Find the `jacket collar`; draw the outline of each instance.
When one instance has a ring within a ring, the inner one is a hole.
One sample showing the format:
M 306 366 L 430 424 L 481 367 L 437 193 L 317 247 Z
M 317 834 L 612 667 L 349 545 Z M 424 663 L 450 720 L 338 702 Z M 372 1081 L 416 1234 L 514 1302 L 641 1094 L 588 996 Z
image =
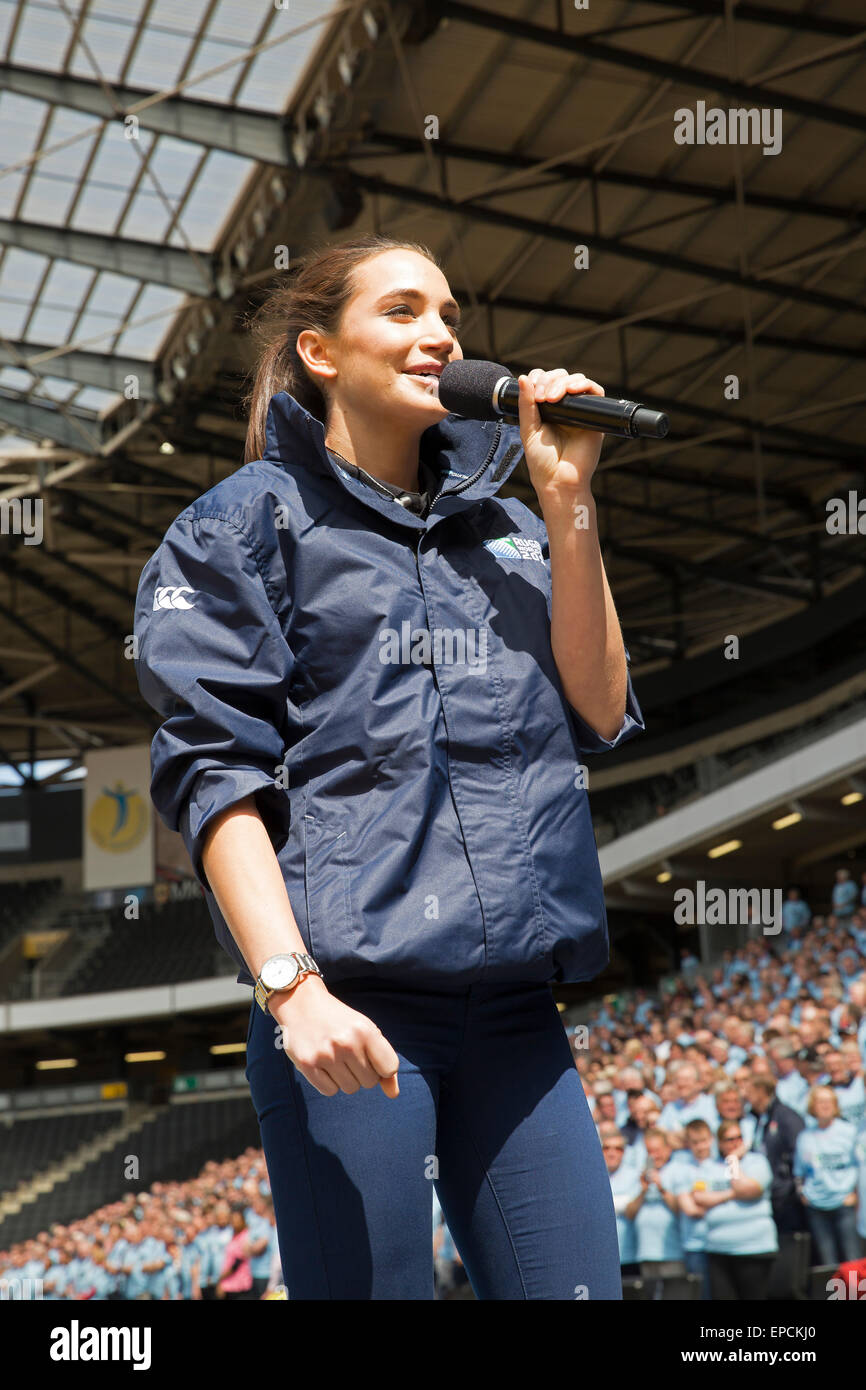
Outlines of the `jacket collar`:
M 348 474 L 332 461 L 326 449 L 324 424 L 284 390 L 271 397 L 267 415 L 264 459 L 283 466 L 292 461 L 337 480 L 355 498 L 391 520 L 415 530 L 426 530 L 442 517 L 468 508 L 484 498 L 494 495 L 514 470 L 523 452 L 518 425 L 507 423 L 479 422 L 450 414 L 424 431 L 420 439 L 420 456 L 439 477 L 442 494 L 424 520 L 373 490 L 368 484 Z M 487 465 L 469 488 L 460 486 L 481 468 L 487 459 Z

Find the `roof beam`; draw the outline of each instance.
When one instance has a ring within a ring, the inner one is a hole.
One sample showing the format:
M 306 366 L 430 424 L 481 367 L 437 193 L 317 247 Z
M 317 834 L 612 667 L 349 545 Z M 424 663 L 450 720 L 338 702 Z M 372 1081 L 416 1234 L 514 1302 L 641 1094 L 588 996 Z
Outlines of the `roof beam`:
M 24 565 L 12 555 L 8 547 L 2 554 L 2 566 L 4 574 L 17 582 L 23 583 L 51 601 L 59 609 L 68 611 L 97 629 L 108 640 L 122 644 L 127 634 L 116 621 L 94 608 L 91 602 L 74 598 L 67 589 L 61 588 L 45 578 L 43 574 Z M 124 598 L 128 603 L 128 597 L 124 594 Z
M 212 149 L 219 149 L 254 160 L 285 166 L 290 163 L 284 126 L 280 118 L 214 102 L 175 97 L 162 97 L 154 101 L 154 91 L 113 83 L 111 89 L 112 101 L 103 86 L 95 80 L 10 64 L 0 64 L 0 89 L 95 116 L 106 121 L 118 121 L 118 106 L 126 113 L 134 114 L 141 128 Z
M 21 630 L 34 642 L 49 652 L 57 662 L 63 664 L 83 680 L 97 689 L 104 695 L 134 714 L 138 723 L 147 723 L 142 714 L 141 704 L 137 703 L 96 674 L 91 665 L 86 665 L 58 646 L 38 629 L 28 622 L 4 603 L 0 602 L 0 616 Z M 31 582 L 31 575 L 26 575 L 26 581 Z
M 603 476 L 609 467 L 638 478 L 706 492 L 716 492 L 739 496 L 747 496 L 753 500 L 757 491 L 754 481 L 717 473 L 708 477 L 667 462 L 662 465 L 654 465 L 648 462 L 617 463 L 612 457 L 600 471 L 599 476 Z M 814 511 L 808 497 L 797 490 L 777 483 L 764 482 L 763 493 L 791 510 L 807 517 L 810 521 L 814 520 Z
M 490 295 L 475 290 L 475 299 L 480 306 L 574 321 L 575 319 L 597 324 L 611 331 L 611 312 L 559 300 L 554 302 L 504 294 Z M 647 316 L 628 324 L 629 335 L 642 330 L 739 346 L 744 344 L 743 329 L 695 323 Z M 862 363 L 864 352 L 860 347 L 769 334 L 762 331 L 755 346 L 785 352 L 796 351 L 818 356 L 828 356 Z M 468 304 L 472 300 L 469 291 L 451 281 L 454 294 Z
M 0 342 L 0 364 L 5 364 L 43 376 L 52 376 L 124 395 L 128 377 L 133 376 L 137 379 L 138 397 L 146 399 L 156 399 L 156 381 L 153 363 L 147 360 L 70 348 L 24 341 L 12 342 Z
M 866 131 L 866 114 L 801 97 L 794 93 L 731 79 L 722 74 L 654 57 L 646 52 L 637 52 L 575 33 L 571 34 L 454 0 L 436 0 L 436 10 L 440 16 L 551 48 L 580 58 L 622 67 L 693 89 L 702 97 L 715 91 L 745 102 L 750 106 L 780 108 L 812 120 L 858 131 Z
M 0 244 L 103 271 L 108 271 L 140 281 L 167 286 L 179 292 L 198 297 L 212 297 L 219 289 L 212 259 L 206 254 L 193 257 L 181 249 L 137 240 L 18 220 L 0 219 Z
M 687 274 L 716 283 L 727 284 L 776 299 L 787 299 L 816 306 L 840 315 L 851 313 L 866 315 L 866 307 L 846 299 L 771 277 L 748 275 L 711 263 L 692 260 L 672 251 L 664 252 L 631 244 L 620 239 L 486 207 L 471 201 L 457 201 L 440 194 L 325 163 L 312 162 L 305 166 L 305 171 L 330 180 L 339 171 L 365 191 L 432 208 L 452 216 L 490 225 L 510 228 L 546 240 L 555 240 L 572 245 L 583 243 L 610 254 L 675 273 Z
M 598 184 L 640 189 L 656 194 L 661 193 L 737 207 L 736 191 L 714 184 L 620 170 L 609 167 L 597 171 L 591 164 L 576 163 L 566 160 L 551 165 L 545 157 L 546 172 L 559 174 L 561 181 L 586 179 Z M 866 207 L 849 207 L 771 194 L 748 188 L 745 195 L 749 206 L 795 215 L 815 216 L 842 222 L 852 227 L 866 224 Z M 435 142 L 436 156 L 505 168 L 511 171 L 536 168 L 540 157 L 520 153 L 467 144 L 440 137 Z M 421 140 L 416 136 L 374 129 L 364 133 L 363 140 L 383 144 L 396 151 L 411 154 L 423 153 Z M 351 148 L 346 153 L 347 159 L 364 157 L 365 151 Z M 742 13 L 738 6 L 736 16 Z M 479 192 L 478 197 L 488 196 Z
M 819 449 L 828 447 L 827 435 L 815 435 L 791 426 L 780 424 L 762 425 L 760 419 L 756 421 L 733 412 L 698 405 L 686 400 L 661 395 L 652 390 L 651 395 L 654 408 L 685 415 L 709 422 L 717 422 L 729 427 L 738 427 L 745 431 L 756 433 L 763 438 L 764 433 L 768 433 L 776 440 L 785 440 L 804 449 Z M 832 457 L 843 463 L 847 461 L 859 469 L 862 465 L 863 453 L 862 446 L 841 439 L 833 439 L 829 441 Z M 616 394 L 614 389 L 608 394 Z
M 797 31 L 841 38 L 857 36 L 862 30 L 862 25 L 854 21 L 831 18 L 800 10 L 794 11 L 778 9 L 750 3 L 738 3 L 733 13 L 737 22 L 744 21 L 782 29 L 788 34 Z M 725 0 L 641 0 L 647 4 L 657 4 L 664 8 L 684 10 L 699 16 L 712 16 L 725 17 L 726 9 Z
M 684 573 L 695 579 L 702 580 L 747 593 L 770 594 L 775 597 L 782 596 L 788 601 L 800 599 L 806 603 L 810 597 L 812 586 L 809 580 L 783 582 L 752 575 L 727 566 L 720 568 L 705 562 L 692 561 L 651 548 L 635 547 L 626 542 L 605 538 L 604 547 L 624 559 L 670 573 Z
M 77 451 L 78 456 L 83 450 L 89 453 L 98 453 L 105 443 L 103 423 L 95 412 L 83 410 L 72 405 L 64 405 L 62 412 L 58 407 L 0 389 L 0 422 L 16 432 L 42 440 L 46 438 Z

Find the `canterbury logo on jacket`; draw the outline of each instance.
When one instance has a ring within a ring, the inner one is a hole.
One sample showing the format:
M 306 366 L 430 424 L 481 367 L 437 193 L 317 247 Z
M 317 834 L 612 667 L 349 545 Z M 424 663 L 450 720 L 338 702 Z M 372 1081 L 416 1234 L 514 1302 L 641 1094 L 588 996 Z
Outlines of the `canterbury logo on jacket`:
M 421 435 L 421 453 L 439 478 L 441 493 L 424 520 L 340 467 L 325 448 L 323 425 L 283 391 L 270 400 L 264 459 L 246 464 L 180 513 L 142 572 L 136 601 L 137 673 L 142 694 L 165 720 L 153 740 L 151 797 L 165 824 L 182 834 L 222 944 L 239 965 L 239 981 L 253 981 L 209 888 L 200 857 L 206 830 L 214 816 L 252 792 L 276 850 L 299 930 L 328 982 L 370 974 L 423 985 L 592 979 L 608 961 L 607 926 L 596 846 L 580 766 L 582 755 L 614 747 L 645 727 L 629 678 L 626 716 L 615 740 L 600 739 L 566 702 L 551 650 L 549 549 L 544 523 L 520 501 L 495 495 L 522 453 L 518 426 L 446 417 Z

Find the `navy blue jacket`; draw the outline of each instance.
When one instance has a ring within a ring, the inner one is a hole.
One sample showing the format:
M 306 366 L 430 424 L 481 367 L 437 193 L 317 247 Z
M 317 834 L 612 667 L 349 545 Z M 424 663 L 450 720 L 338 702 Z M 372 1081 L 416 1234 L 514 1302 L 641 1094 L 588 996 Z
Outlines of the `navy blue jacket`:
M 269 402 L 265 453 L 203 494 L 177 517 L 141 574 L 136 603 L 137 674 L 143 696 L 165 720 L 152 741 L 152 800 L 164 822 L 182 835 L 214 920 L 218 940 L 240 966 L 239 982 L 253 981 L 210 889 L 200 858 L 207 827 L 216 815 L 251 792 L 274 845 L 299 930 L 329 983 L 370 974 L 411 985 L 450 988 L 478 982 L 587 980 L 608 964 L 608 934 L 597 850 L 580 766 L 583 754 L 612 748 L 645 726 L 629 680 L 627 714 L 615 740 L 602 739 L 569 707 L 556 669 L 550 642 L 551 576 L 544 523 L 520 501 L 495 495 L 522 455 L 519 427 L 446 417 L 423 432 L 420 448 L 443 489 L 424 520 L 340 467 L 325 448 L 323 425 L 284 391 Z

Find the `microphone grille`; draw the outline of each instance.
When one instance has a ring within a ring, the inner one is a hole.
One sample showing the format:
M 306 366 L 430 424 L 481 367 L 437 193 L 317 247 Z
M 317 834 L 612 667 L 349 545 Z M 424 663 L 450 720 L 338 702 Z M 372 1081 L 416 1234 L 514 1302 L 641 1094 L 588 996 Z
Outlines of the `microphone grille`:
M 492 393 L 497 382 L 512 375 L 508 368 L 500 364 L 482 359 L 463 359 L 446 365 L 439 378 L 439 399 L 449 412 L 469 418 L 483 420 L 498 420 L 502 417 L 492 406 Z

